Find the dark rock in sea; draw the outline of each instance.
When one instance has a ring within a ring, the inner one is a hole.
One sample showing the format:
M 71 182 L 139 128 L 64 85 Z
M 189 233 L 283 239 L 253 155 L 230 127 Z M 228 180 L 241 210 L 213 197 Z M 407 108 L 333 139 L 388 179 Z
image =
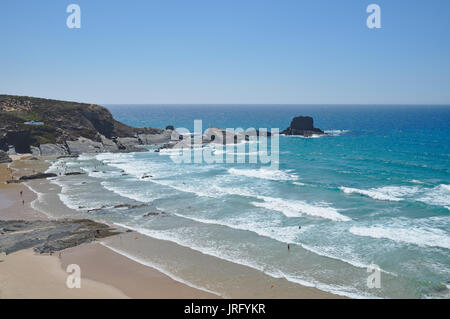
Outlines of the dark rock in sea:
M 159 152 L 163 149 L 170 149 L 174 147 L 174 145 L 177 145 L 173 143 L 164 143 L 164 144 L 159 147 L 159 148 L 155 150 L 155 152 Z
M 120 204 L 113 206 L 108 206 L 104 205 L 98 208 L 91 209 L 86 212 L 90 213 L 100 211 L 106 209 L 131 209 L 148 206 L 149 205 L 144 203 L 142 204 L 127 204 L 123 203 L 125 204 Z
M 0 236 L 0 251 L 9 254 L 24 249 L 32 248 L 39 253 L 51 253 L 94 241 L 98 239 L 118 234 L 119 232 L 105 224 L 98 223 L 94 221 L 86 219 L 75 220 L 67 219 L 62 220 L 36 221 L 4 221 L 0 220 L 0 232 L 3 236 Z
M 6 152 L 0 150 L 0 163 L 7 163 L 12 162 L 12 160 L 8 155 Z
M 20 177 L 19 180 L 20 181 L 25 181 L 29 180 L 42 179 L 52 177 L 56 177 L 57 175 L 53 173 L 36 173 L 38 174 L 29 175 Z
M 167 215 L 167 213 L 162 211 L 160 212 L 149 212 L 143 215 L 143 217 L 149 217 L 154 216 Z
M 296 135 L 308 137 L 315 135 L 326 135 L 326 133 L 320 129 L 314 127 L 313 118 L 308 116 L 299 116 L 294 118 L 291 122 L 290 126 L 285 130 L 279 133 L 286 135 Z
M 163 145 L 158 149 L 154 152 L 158 152 L 163 149 L 174 149 L 178 150 L 183 149 L 191 149 L 201 147 L 205 147 L 211 144 L 221 145 L 234 144 L 238 144 L 250 140 L 250 136 L 259 136 L 261 135 L 270 136 L 270 133 L 265 133 L 255 130 L 244 132 L 236 132 L 232 130 L 225 130 L 220 128 L 214 127 L 209 127 L 202 136 L 194 135 L 182 137 L 184 136 L 180 135 L 179 134 L 178 138 L 172 138 L 171 143 L 167 143 Z
M 168 130 L 174 131 L 175 129 L 173 125 L 168 125 L 168 127 L 167 125 L 165 129 Z
M 88 214 L 89 213 L 100 211 L 106 208 L 107 208 L 107 206 L 103 206 L 101 207 L 87 210 Z M 80 207 L 79 207 L 80 209 L 82 208 Z
M 123 208 L 132 209 L 142 207 L 144 207 L 148 205 L 144 203 L 145 204 L 121 204 L 113 206 L 114 209 L 118 209 Z
M 82 175 L 86 174 L 82 172 L 68 172 L 70 173 L 66 173 L 65 176 Z

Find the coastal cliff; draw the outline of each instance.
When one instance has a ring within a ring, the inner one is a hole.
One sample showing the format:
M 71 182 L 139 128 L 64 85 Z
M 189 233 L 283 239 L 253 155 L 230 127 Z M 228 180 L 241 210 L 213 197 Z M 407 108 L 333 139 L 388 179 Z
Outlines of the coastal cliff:
M 21 153 L 31 153 L 35 155 L 78 155 L 82 153 L 117 152 L 125 152 L 144 151 L 137 145 L 146 145 L 169 142 L 172 130 L 167 130 L 152 128 L 133 128 L 114 119 L 108 109 L 98 105 L 21 96 L 0 95 L 0 149 L 10 154 Z

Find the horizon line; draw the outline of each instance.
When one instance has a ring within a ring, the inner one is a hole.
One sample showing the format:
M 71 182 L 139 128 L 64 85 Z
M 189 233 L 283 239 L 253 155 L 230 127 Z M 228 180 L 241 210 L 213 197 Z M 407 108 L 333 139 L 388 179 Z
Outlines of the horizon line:
M 185 106 L 194 105 L 202 105 L 209 106 L 207 105 L 224 106 L 222 105 L 231 106 L 241 106 L 239 105 L 257 106 L 265 105 L 270 106 L 280 105 L 287 106 L 319 106 L 450 106 L 450 103 L 446 104 L 428 103 L 384 103 L 380 104 L 374 103 L 99 103 L 99 105 L 115 105 L 119 106 L 126 105 L 156 105 L 187 105 Z M 77 102 L 80 103 L 87 103 L 85 102 Z
M 275 105 L 284 106 L 450 106 L 450 102 L 444 103 L 224 103 L 212 102 L 204 103 L 206 102 L 198 103 L 178 103 L 168 102 L 160 103 L 150 102 L 152 103 L 144 102 L 134 103 L 124 102 L 120 103 L 114 102 L 115 103 L 103 102 L 99 103 L 93 102 L 87 102 L 78 100 L 56 98 L 42 97 L 27 95 L 10 94 L 6 93 L 0 93 L 2 95 L 20 97 L 25 97 L 51 100 L 86 104 L 109 105 L 113 106 L 128 105 L 155 105 L 153 106 L 162 105 L 169 105 L 167 106 L 179 105 L 194 106 L 192 105 L 213 106 L 237 106 L 241 105 L 250 106 L 277 106 Z

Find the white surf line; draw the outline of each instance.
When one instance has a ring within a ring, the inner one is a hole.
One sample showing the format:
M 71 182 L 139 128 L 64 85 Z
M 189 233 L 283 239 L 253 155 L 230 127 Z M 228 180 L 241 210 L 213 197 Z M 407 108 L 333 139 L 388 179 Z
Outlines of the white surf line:
M 101 245 L 127 258 L 138 263 L 143 265 L 154 269 L 162 273 L 172 279 L 176 281 L 186 285 L 192 288 L 196 289 L 222 297 L 224 297 L 220 293 L 213 291 L 203 287 L 198 286 L 179 277 L 166 270 L 155 264 L 147 261 L 144 261 L 122 250 L 114 248 L 103 242 L 100 242 Z
M 363 269 L 367 269 L 370 265 L 357 261 L 350 260 L 340 257 L 328 253 L 322 252 L 303 243 L 287 240 L 283 240 L 277 237 L 257 230 L 242 226 L 229 224 L 224 222 L 210 220 L 191 217 L 183 215 L 177 213 L 173 213 L 175 216 L 186 219 L 195 221 L 200 223 L 216 225 L 226 227 L 234 230 L 247 231 L 256 234 L 256 235 L 274 240 L 280 243 L 300 246 L 302 248 L 306 250 L 316 254 L 320 256 L 343 262 L 355 267 Z M 399 276 L 395 273 L 380 269 L 381 272 L 397 277 Z
M 389 226 L 385 227 L 381 226 L 359 227 L 354 226 L 349 229 L 349 232 L 355 235 L 379 239 L 387 239 L 399 243 L 410 244 L 422 247 L 433 247 L 446 249 L 450 249 L 450 241 L 448 235 L 439 229 L 421 229 L 417 227 L 413 227 L 412 229 L 408 229 L 397 227 L 391 227 Z
M 214 252 L 201 250 L 200 248 L 188 245 L 178 240 L 172 238 L 168 238 L 164 236 L 160 236 L 146 232 L 137 228 L 118 223 L 113 223 L 117 226 L 132 230 L 142 235 L 155 239 L 170 242 L 185 248 L 187 248 L 207 256 L 210 256 L 239 265 L 244 266 L 263 273 L 275 279 L 285 279 L 291 283 L 298 284 L 304 287 L 311 287 L 326 292 L 341 296 L 352 298 L 368 298 L 364 296 L 364 292 L 360 295 L 343 290 L 349 287 L 337 287 L 330 288 L 330 286 L 326 284 L 318 282 L 312 278 L 311 282 L 305 279 L 291 277 L 284 274 L 278 274 L 266 270 L 266 267 L 260 267 L 245 260 L 235 259 L 226 256 L 220 255 Z M 370 296 L 374 298 L 376 296 Z
M 42 202 L 41 199 L 44 194 L 45 193 L 41 193 L 35 190 L 27 183 L 23 183 L 29 190 L 36 194 L 37 197 L 30 203 L 30 207 L 37 212 L 42 214 L 51 219 L 55 217 L 44 210 L 37 207 L 36 205 L 38 202 Z

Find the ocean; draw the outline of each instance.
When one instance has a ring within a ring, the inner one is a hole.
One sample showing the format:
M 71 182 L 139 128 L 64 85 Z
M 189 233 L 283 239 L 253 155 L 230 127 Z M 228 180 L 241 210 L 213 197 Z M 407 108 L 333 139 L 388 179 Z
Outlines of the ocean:
M 48 171 L 86 171 L 88 176 L 59 177 L 51 182 L 63 187 L 59 198 L 69 207 L 80 212 L 94 209 L 89 215 L 132 229 L 148 236 L 169 241 L 230 262 L 244 265 L 262 271 L 270 276 L 346 296 L 360 298 L 450 298 L 450 106 L 432 106 L 258 105 L 107 105 L 117 120 L 136 127 L 145 126 L 163 128 L 169 125 L 193 130 L 195 120 L 203 120 L 203 130 L 210 126 L 225 128 L 287 128 L 293 116 L 308 115 L 313 117 L 315 126 L 327 131 L 329 135 L 308 137 L 279 136 L 279 168 L 274 170 L 264 164 L 234 163 L 175 163 L 168 152 L 154 152 L 155 146 L 148 146 L 149 152 L 121 154 L 94 154 L 62 159 L 52 165 Z M 180 265 L 165 269 L 182 279 L 202 277 L 193 267 L 183 267 L 180 259 Z M 226 296 L 226 284 L 219 282 L 208 282 L 208 278 L 200 278 L 196 284 Z M 376 268 L 380 270 L 376 287 L 368 283 L 368 277 L 377 274 Z M 129 209 L 113 207 L 124 203 L 137 206 Z M 144 217 L 150 211 L 160 211 L 166 214 Z M 164 269 L 164 261 L 159 260 L 158 267 Z

